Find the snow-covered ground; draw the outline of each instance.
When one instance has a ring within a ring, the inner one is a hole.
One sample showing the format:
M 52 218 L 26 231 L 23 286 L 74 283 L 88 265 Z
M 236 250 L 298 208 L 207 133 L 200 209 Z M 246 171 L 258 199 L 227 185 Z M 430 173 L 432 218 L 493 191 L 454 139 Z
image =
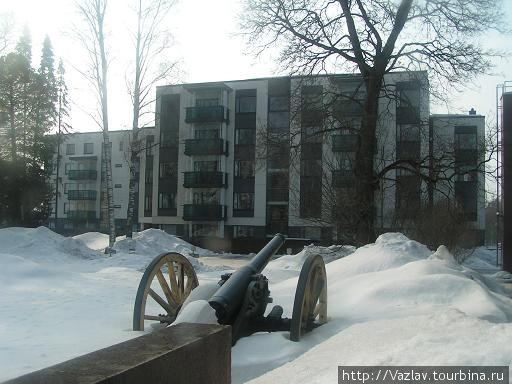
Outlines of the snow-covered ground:
M 512 347 L 509 341 L 512 334 L 512 299 L 494 275 L 483 275 L 466 266 L 456 264 L 447 250 L 441 247 L 436 253 L 400 234 L 384 234 L 375 243 L 356 249 L 349 247 L 307 247 L 296 255 L 287 255 L 270 262 L 265 271 L 275 303 L 283 306 L 286 317 L 291 315 L 297 279 L 304 259 L 311 253 L 320 253 L 327 263 L 329 322 L 303 338 L 299 343 L 290 342 L 287 332 L 261 333 L 240 340 L 232 350 L 232 368 L 233 384 L 252 380 L 256 383 L 336 383 L 336 366 L 377 364 L 388 365 L 512 365 Z M 7 228 L 0 231 L 0 381 L 20 375 L 143 334 L 131 331 L 133 304 L 138 284 L 146 265 L 162 251 L 177 251 L 188 256 L 197 271 L 200 282 L 214 281 L 225 271 L 243 264 L 244 256 L 215 254 L 154 229 L 138 233 L 133 240 L 118 238 L 115 255 L 108 257 L 100 252 L 108 243 L 106 235 L 91 233 L 67 239 L 44 228 Z M 491 253 L 479 248 L 465 264 L 494 273 Z

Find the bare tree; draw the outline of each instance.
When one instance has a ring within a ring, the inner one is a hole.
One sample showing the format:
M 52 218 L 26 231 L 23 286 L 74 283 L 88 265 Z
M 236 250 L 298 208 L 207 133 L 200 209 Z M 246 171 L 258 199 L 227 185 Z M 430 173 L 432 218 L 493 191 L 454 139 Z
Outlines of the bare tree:
M 132 237 L 135 201 L 136 174 L 138 167 L 139 154 L 143 150 L 139 136 L 140 118 L 150 112 L 148 107 L 152 106 L 154 102 L 154 88 L 156 84 L 171 77 L 177 66 L 177 62 L 162 61 L 162 57 L 166 54 L 170 44 L 170 33 L 161 26 L 176 0 L 136 0 L 137 5 L 135 10 L 137 23 L 137 29 L 134 35 L 135 49 L 135 60 L 132 78 L 128 86 L 132 102 L 133 117 L 132 122 L 132 135 L 130 145 L 130 153 L 129 168 L 130 172 L 129 193 L 129 200 L 127 210 L 126 236 Z M 155 66 L 155 59 L 159 60 L 160 66 Z
M 108 215 L 109 237 L 109 246 L 105 251 L 111 254 L 115 239 L 115 221 L 113 197 L 113 186 L 111 161 L 112 145 L 109 138 L 108 97 L 107 81 L 108 67 L 108 63 L 105 42 L 105 17 L 107 9 L 107 0 L 81 0 L 76 3 L 78 12 L 81 18 L 81 28 L 74 31 L 77 38 L 86 52 L 89 60 L 87 69 L 83 70 L 77 69 L 94 87 L 98 98 L 99 114 L 89 114 L 103 131 L 103 146 L 102 167 L 105 172 L 106 193 L 106 197 Z
M 488 71 L 492 66 L 492 58 L 496 53 L 481 47 L 476 41 L 476 37 L 488 30 L 504 31 L 503 14 L 500 1 L 490 0 L 436 0 L 424 1 L 404 0 L 398 1 L 376 0 L 370 2 L 359 0 L 245 0 L 245 11 L 242 17 L 242 24 L 250 38 L 250 43 L 259 43 L 260 52 L 280 44 L 282 48 L 280 63 L 294 74 L 309 75 L 340 68 L 349 72 L 356 72 L 361 75 L 365 93 L 361 101 L 363 111 L 354 163 L 355 182 L 354 189 L 358 216 L 356 234 L 356 242 L 361 245 L 375 239 L 374 219 L 375 197 L 381 178 L 400 164 L 388 167 L 377 175 L 374 168 L 377 151 L 376 135 L 379 110 L 379 99 L 385 91 L 385 75 L 396 70 L 428 70 L 433 82 L 438 85 L 468 82 L 477 75 Z
M 0 16 L 0 55 L 4 53 L 9 47 L 12 41 L 11 42 L 14 26 L 14 19 L 12 13 L 2 13 Z

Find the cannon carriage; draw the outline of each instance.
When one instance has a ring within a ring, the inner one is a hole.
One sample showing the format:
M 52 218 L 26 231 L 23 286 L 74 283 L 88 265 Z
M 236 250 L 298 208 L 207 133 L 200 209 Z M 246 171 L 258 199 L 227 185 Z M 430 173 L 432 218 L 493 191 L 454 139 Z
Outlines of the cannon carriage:
M 245 265 L 232 273 L 222 275 L 219 281 L 209 289 L 197 290 L 194 299 L 204 299 L 214 309 L 217 323 L 232 326 L 232 344 L 234 345 L 238 339 L 259 332 L 289 331 L 291 341 L 299 341 L 302 335 L 327 322 L 327 280 L 323 258 L 319 255 L 310 255 L 303 264 L 298 280 L 291 319 L 283 317 L 283 308 L 277 304 L 266 314 L 268 304 L 273 302 L 268 285 L 268 280 L 262 273 L 271 258 L 285 242 L 285 236 L 278 234 Z M 197 275 L 190 261 L 181 254 L 171 252 L 159 255 L 147 267 L 140 282 L 135 301 L 133 323 L 133 330 L 144 330 L 146 322 L 155 322 L 168 325 L 173 323 L 182 309 L 191 302 L 189 296 L 198 285 Z

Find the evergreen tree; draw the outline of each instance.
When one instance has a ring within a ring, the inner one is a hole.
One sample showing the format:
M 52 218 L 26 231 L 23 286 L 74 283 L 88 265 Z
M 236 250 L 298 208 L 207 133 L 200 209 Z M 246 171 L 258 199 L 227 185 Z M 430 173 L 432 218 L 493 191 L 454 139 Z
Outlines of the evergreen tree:
M 0 194 L 0 225 L 40 225 L 47 220 L 53 187 L 49 185 L 48 180 L 51 172 L 55 141 L 55 137 L 47 135 L 57 124 L 59 115 L 67 115 L 67 110 L 63 109 L 58 100 L 65 99 L 66 89 L 63 76 L 63 67 L 60 71 L 58 80 L 55 75 L 54 56 L 50 41 L 47 37 L 44 41 L 40 64 L 37 71 L 31 67 L 31 42 L 29 30 L 25 29 L 14 51 L 0 58 L 0 110 L 3 123 L 0 131 L 2 147 L 0 151 L 0 179 L 2 183 L 2 190 Z M 67 109 L 67 100 L 64 104 Z

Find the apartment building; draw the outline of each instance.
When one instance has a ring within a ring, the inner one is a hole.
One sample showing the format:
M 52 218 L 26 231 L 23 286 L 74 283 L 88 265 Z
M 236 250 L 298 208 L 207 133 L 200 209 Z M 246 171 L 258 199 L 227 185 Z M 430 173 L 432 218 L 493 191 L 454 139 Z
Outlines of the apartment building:
M 328 75 L 312 77 L 281 77 L 219 82 L 162 86 L 157 88 L 155 133 L 147 137 L 149 150 L 141 157 L 141 179 L 139 203 L 139 221 L 142 228 L 157 227 L 188 239 L 223 240 L 230 245 L 262 240 L 279 231 L 299 240 L 347 241 L 351 223 L 333 220 L 333 216 L 343 216 L 343 212 L 335 211 L 341 201 L 349 201 L 354 192 L 353 164 L 363 110 L 361 102 L 365 91 L 360 77 L 353 75 Z M 396 160 L 428 158 L 433 144 L 432 130 L 443 130 L 453 143 L 459 143 L 465 129 L 457 128 L 467 119 L 477 123 L 477 140 L 482 140 L 482 116 L 436 116 L 430 121 L 428 81 L 426 72 L 387 73 L 383 94 L 380 98 L 375 169 L 379 171 Z M 408 218 L 429 195 L 429 185 L 406 170 L 394 170 L 381 180 L 375 196 L 375 226 L 379 232 L 404 229 Z M 477 227 L 481 229 L 483 187 L 483 180 L 478 182 Z M 465 193 L 461 183 L 455 197 Z
M 58 165 L 54 161 L 54 171 L 51 182 L 56 188 L 56 203 L 54 198 L 52 206 L 52 213 L 49 219 L 49 227 L 60 233 L 71 234 L 80 233 L 88 231 L 105 231 L 107 223 L 106 208 L 106 195 L 104 171 L 102 167 L 103 147 L 103 137 L 102 132 L 71 133 L 64 136 L 59 148 L 60 160 Z M 125 130 L 108 132 L 112 146 L 112 168 L 115 221 L 118 233 L 124 233 L 126 220 L 129 188 L 129 156 L 130 130 Z M 151 132 L 152 128 L 142 130 L 144 134 Z
M 430 191 L 430 199 L 434 202 L 447 198 L 456 200 L 465 213 L 472 231 L 472 242 L 483 245 L 485 240 L 485 175 L 483 171 L 485 166 L 485 117 L 477 114 L 472 108 L 467 115 L 457 114 L 435 114 L 430 117 L 430 136 L 432 140 L 432 154 L 438 158 L 448 153 L 447 160 L 453 163 L 453 167 L 444 176 L 453 180 L 449 181 L 441 181 L 437 183 L 436 188 Z

